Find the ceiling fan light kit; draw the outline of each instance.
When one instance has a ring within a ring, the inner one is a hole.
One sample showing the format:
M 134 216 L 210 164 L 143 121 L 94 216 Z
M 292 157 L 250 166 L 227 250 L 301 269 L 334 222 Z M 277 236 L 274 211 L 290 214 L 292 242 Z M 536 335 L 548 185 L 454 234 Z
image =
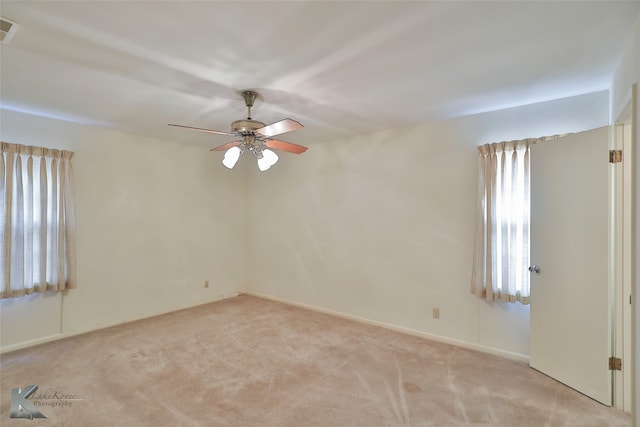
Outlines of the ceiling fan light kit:
M 271 150 L 267 149 L 263 149 L 261 154 L 263 155 L 257 159 L 258 166 L 260 171 L 266 171 L 277 162 L 279 158 L 276 153 Z
M 272 138 L 275 136 L 299 129 L 303 127 L 298 121 L 287 118 L 268 125 L 251 118 L 251 109 L 258 94 L 253 91 L 243 91 L 242 94 L 248 110 L 247 119 L 233 121 L 231 125 L 231 132 L 226 132 L 175 124 L 169 124 L 169 126 L 181 127 L 198 131 L 241 138 L 240 140 L 233 141 L 214 148 L 209 151 L 225 151 L 222 162 L 225 167 L 232 169 L 243 154 L 249 152 L 253 154 L 256 159 L 260 171 L 266 171 L 278 161 L 278 155 L 270 149 L 286 151 L 297 155 L 307 150 L 307 147 Z
M 224 157 L 222 161 L 223 165 L 230 169 L 234 169 L 233 168 L 239 159 L 241 153 L 241 149 L 237 146 L 233 146 L 225 152 Z

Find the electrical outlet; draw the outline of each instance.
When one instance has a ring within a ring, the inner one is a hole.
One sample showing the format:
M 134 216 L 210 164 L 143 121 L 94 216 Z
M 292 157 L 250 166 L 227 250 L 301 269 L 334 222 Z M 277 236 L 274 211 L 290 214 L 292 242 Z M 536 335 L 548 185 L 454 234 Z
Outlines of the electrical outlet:
M 433 308 L 433 318 L 435 319 L 439 319 L 440 317 L 440 312 L 439 308 Z
M 208 288 L 209 286 L 209 280 L 206 280 L 204 283 L 204 288 Z

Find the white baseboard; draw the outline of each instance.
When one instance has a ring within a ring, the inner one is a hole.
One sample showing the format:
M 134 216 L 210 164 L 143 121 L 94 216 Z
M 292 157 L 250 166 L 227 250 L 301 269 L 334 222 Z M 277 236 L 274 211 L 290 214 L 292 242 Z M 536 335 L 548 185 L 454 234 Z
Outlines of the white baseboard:
M 8 353 L 14 351 L 31 347 L 42 344 L 88 333 L 95 331 L 109 328 L 115 326 L 159 316 L 208 304 L 225 299 L 238 296 L 242 294 L 242 292 L 233 292 L 206 302 L 199 304 L 181 307 L 166 311 L 159 312 L 141 316 L 137 318 L 119 321 L 97 327 L 71 331 L 52 335 L 22 342 L 6 346 L 0 348 L 0 354 Z
M 410 328 L 395 325 L 370 319 L 339 312 L 281 298 L 271 296 L 251 291 L 246 291 L 241 293 L 261 298 L 274 301 L 334 316 L 376 326 L 395 331 L 436 341 L 454 345 L 465 348 L 508 358 L 529 363 L 529 356 L 524 354 L 504 350 L 456 339 L 429 333 Z

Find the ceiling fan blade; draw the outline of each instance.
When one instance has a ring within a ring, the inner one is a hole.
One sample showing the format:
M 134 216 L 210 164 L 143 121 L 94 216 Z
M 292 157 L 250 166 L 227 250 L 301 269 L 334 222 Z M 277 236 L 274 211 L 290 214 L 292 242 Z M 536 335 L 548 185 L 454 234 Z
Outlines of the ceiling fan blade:
M 255 132 L 260 135 L 268 137 L 278 135 L 292 131 L 297 130 L 303 127 L 303 125 L 296 121 L 288 118 L 282 120 L 265 126 L 256 130 Z
M 233 141 L 210 149 L 210 151 L 223 151 L 234 146 L 237 146 L 241 144 L 243 142 L 241 141 Z
M 207 129 L 188 126 L 175 124 L 168 124 L 168 126 L 180 127 L 183 128 L 195 130 L 210 133 L 222 135 L 228 135 L 232 136 L 236 134 L 232 133 Z
M 274 139 L 265 140 L 264 145 L 270 148 L 285 151 L 296 154 L 300 154 L 306 151 L 308 147 L 303 146 L 283 141 Z

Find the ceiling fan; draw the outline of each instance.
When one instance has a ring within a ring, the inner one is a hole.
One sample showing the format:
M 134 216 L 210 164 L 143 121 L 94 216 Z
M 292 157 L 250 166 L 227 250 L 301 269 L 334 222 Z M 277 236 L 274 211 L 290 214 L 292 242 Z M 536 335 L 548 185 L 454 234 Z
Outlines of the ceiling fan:
M 168 124 L 172 126 L 184 128 L 215 134 L 233 136 L 241 139 L 232 141 L 214 148 L 209 151 L 221 151 L 226 150 L 222 163 L 229 169 L 233 168 L 242 154 L 249 152 L 253 154 L 257 160 L 260 171 L 266 171 L 279 160 L 277 154 L 270 149 L 280 150 L 296 154 L 300 154 L 307 150 L 307 147 L 283 141 L 272 137 L 303 128 L 302 124 L 294 120 L 287 118 L 268 125 L 251 118 L 251 109 L 258 94 L 249 90 L 241 92 L 248 110 L 247 119 L 234 121 L 231 125 L 231 132 L 227 132 L 174 124 Z

